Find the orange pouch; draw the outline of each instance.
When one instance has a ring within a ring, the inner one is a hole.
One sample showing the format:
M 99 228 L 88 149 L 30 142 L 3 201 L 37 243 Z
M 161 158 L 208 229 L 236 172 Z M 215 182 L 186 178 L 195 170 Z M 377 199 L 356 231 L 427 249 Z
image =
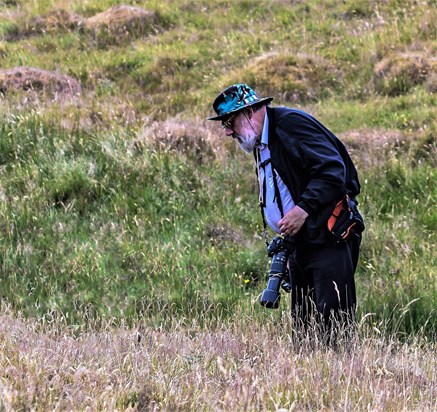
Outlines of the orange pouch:
M 347 194 L 336 204 L 336 205 L 327 223 L 328 229 L 333 236 L 336 242 L 346 241 L 354 235 L 359 235 L 364 229 L 364 222 L 356 206 L 355 202 L 351 200 Z

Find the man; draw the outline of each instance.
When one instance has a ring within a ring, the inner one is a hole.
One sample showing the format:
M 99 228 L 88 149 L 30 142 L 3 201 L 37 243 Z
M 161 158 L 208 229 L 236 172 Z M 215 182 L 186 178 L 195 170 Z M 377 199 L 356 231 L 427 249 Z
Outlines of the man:
M 350 205 L 356 205 L 355 197 L 359 194 L 360 186 L 356 170 L 344 146 L 335 135 L 310 115 L 300 110 L 283 107 L 268 107 L 273 98 L 260 98 L 247 84 L 237 84 L 229 87 L 217 96 L 212 106 L 217 115 L 207 120 L 221 121 L 226 135 L 235 139 L 244 151 L 254 154 L 260 186 L 260 202 L 265 220 L 274 231 L 283 236 L 291 235 L 294 239 L 296 248 L 295 255 L 296 268 L 291 272 L 292 317 L 307 326 L 316 320 L 325 333 L 333 330 L 333 322 L 346 319 L 348 323 L 354 320 L 356 301 L 354 275 L 357 264 L 361 239 L 360 233 L 354 233 L 345 241 L 336 242 L 328 227 L 328 222 L 337 204 L 342 204 L 342 199 L 351 199 Z

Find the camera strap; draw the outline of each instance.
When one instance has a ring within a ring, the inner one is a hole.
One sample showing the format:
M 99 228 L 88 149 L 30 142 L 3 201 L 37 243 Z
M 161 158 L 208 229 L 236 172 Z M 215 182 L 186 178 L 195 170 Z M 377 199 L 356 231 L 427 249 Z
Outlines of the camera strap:
M 283 207 L 278 184 L 277 181 L 277 174 L 271 162 L 271 158 L 267 159 L 260 163 L 260 155 L 259 148 L 254 148 L 254 154 L 256 166 L 256 173 L 259 185 L 259 204 L 262 217 L 264 232 L 264 238 L 267 246 L 269 245 L 267 228 L 267 224 L 265 216 L 264 209 L 266 206 L 266 165 L 271 164 L 271 168 L 272 172 L 274 189 L 274 197 L 273 202 L 277 201 L 278 208 L 282 219 L 284 216 Z M 260 169 L 263 169 L 264 173 L 263 177 L 263 181 L 261 183 L 261 176 Z

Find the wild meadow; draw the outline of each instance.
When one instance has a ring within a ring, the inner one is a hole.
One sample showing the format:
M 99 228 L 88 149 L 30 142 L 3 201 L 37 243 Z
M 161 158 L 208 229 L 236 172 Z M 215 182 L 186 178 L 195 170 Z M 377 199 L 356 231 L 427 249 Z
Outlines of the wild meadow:
M 432 411 L 437 409 L 437 251 L 437 115 L 437 5 L 435 0 L 190 1 L 4 0 L 0 4 L 0 410 L 48 410 L 289 411 L 293 410 L 356 411 Z M 257 200 L 257 186 L 252 159 L 223 137 L 220 126 L 204 120 L 212 114 L 211 103 L 218 92 L 233 82 L 249 82 L 261 96 L 274 96 L 273 104 L 302 108 L 319 118 L 345 142 L 359 171 L 362 188 L 358 201 L 367 224 L 356 278 L 358 298 L 358 333 L 353 341 L 331 350 L 291 324 L 288 296 L 283 292 L 280 309 L 270 312 L 257 304 L 269 269 Z

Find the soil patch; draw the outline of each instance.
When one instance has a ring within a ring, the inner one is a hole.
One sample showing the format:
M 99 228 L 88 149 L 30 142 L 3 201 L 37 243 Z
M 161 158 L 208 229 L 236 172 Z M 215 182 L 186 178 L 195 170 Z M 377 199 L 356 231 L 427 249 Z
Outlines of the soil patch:
M 383 59 L 375 65 L 373 75 L 373 80 L 376 91 L 382 94 L 386 94 L 390 96 L 394 96 L 406 93 L 414 86 L 425 83 L 427 89 L 431 92 L 437 91 L 437 59 L 425 55 L 425 53 L 415 52 L 394 54 Z
M 242 244 L 244 241 L 244 237 L 241 229 L 237 229 L 228 223 L 223 223 L 221 224 L 215 223 L 207 226 L 205 232 L 211 244 L 216 245 L 222 245 L 226 243 L 231 243 Z
M 123 5 L 118 5 L 85 20 L 84 24 L 86 29 L 95 32 L 106 31 L 113 34 L 127 34 L 133 31 L 138 32 L 146 32 L 152 27 L 156 21 L 156 13 L 139 7 Z
M 82 19 L 79 15 L 72 13 L 62 9 L 57 10 L 53 10 L 43 16 L 37 17 L 31 20 L 29 24 L 29 31 L 36 33 L 53 32 L 61 30 L 72 30 L 76 29 L 80 26 Z
M 199 121 L 194 121 L 187 122 L 176 119 L 169 119 L 167 120 L 154 122 L 145 126 L 142 131 L 133 143 L 133 152 L 140 152 L 150 147 L 160 150 L 167 151 L 171 151 L 188 157 L 200 164 L 210 161 L 216 158 L 216 149 L 215 145 L 218 141 L 218 137 L 213 130 L 209 129 Z
M 6 41 L 16 41 L 34 35 L 38 35 L 46 33 L 51 33 L 75 30 L 81 27 L 83 19 L 78 15 L 62 9 L 54 9 L 46 14 L 32 18 L 28 21 L 19 24 L 16 22 L 24 20 L 21 16 L 15 20 L 16 26 L 15 30 L 12 30 L 4 36 Z
M 339 88 L 343 77 L 343 73 L 331 63 L 321 57 L 302 54 L 293 55 L 289 54 L 269 53 L 256 59 L 252 64 L 232 76 L 233 80 L 238 79 L 244 79 L 244 82 L 250 84 L 263 95 L 267 95 L 280 96 L 281 100 L 297 103 L 308 102 L 318 99 L 328 97 L 333 94 L 334 90 Z
M 347 147 L 352 159 L 356 162 L 359 167 L 371 167 L 380 165 L 386 162 L 388 158 L 394 150 L 403 146 L 407 143 L 409 139 L 406 135 L 399 131 L 376 129 L 361 129 L 359 130 L 353 130 L 340 134 L 339 137 Z
M 94 35 L 119 36 L 123 39 L 150 32 L 157 26 L 157 14 L 153 11 L 146 10 L 140 7 L 124 5 L 118 5 L 94 16 L 87 18 L 63 9 L 55 9 L 46 14 L 31 19 L 25 23 L 15 31 L 5 36 L 6 40 L 11 41 L 18 40 L 21 38 L 46 33 L 53 33 L 63 31 L 72 31 L 77 30 Z M 109 38 L 111 41 L 116 39 Z
M 81 92 L 81 87 L 79 82 L 73 78 L 64 74 L 54 71 L 49 71 L 31 67 L 18 67 L 10 69 L 0 69 L 0 92 L 4 95 L 11 91 L 26 91 L 42 93 L 54 98 L 65 98 L 78 96 Z

